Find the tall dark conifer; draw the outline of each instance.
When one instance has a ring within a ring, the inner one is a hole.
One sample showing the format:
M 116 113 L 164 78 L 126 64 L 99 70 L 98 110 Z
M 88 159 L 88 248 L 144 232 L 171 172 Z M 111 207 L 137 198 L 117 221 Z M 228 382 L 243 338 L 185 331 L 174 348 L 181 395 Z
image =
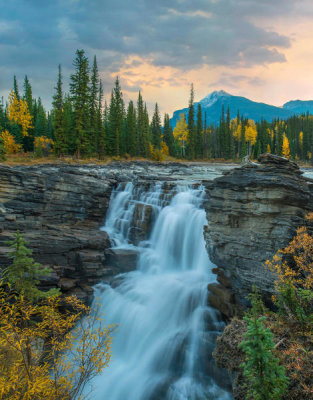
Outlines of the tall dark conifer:
M 123 101 L 122 94 L 118 78 L 116 78 L 115 85 L 111 95 L 111 99 L 108 120 L 107 145 L 107 151 L 109 155 L 122 155 L 122 146 L 121 141 L 123 133 L 124 125 L 124 105 Z
M 136 155 L 138 155 L 137 148 L 137 144 L 138 142 L 136 136 L 137 131 L 136 128 L 136 111 L 134 106 L 133 101 L 130 101 L 128 105 L 127 113 L 126 118 L 126 141 L 127 153 L 131 155 L 132 157 Z
M 89 124 L 89 134 L 90 148 L 91 152 L 97 151 L 97 145 L 99 133 L 98 130 L 99 125 L 97 115 L 98 110 L 99 90 L 100 81 L 99 79 L 99 75 L 96 56 L 94 56 L 93 64 L 91 73 L 90 86 L 90 93 L 89 102 L 90 100 L 89 109 L 89 115 L 90 119 Z
M 195 140 L 196 132 L 195 121 L 194 100 L 194 89 L 193 84 L 191 84 L 190 97 L 189 101 L 188 118 L 188 130 L 187 151 L 187 156 L 192 160 L 195 156 Z
M 70 87 L 70 91 L 74 114 L 74 118 L 76 142 L 75 144 L 77 157 L 89 155 L 91 151 L 91 146 L 88 133 L 89 133 L 89 124 L 90 120 L 89 113 L 90 109 L 89 106 L 90 102 L 89 77 L 89 64 L 88 59 L 85 54 L 84 50 L 76 50 L 76 57 L 73 63 L 75 70 L 74 74 L 71 75 Z
M 160 116 L 158 106 L 156 102 L 154 113 L 152 118 L 151 127 L 151 141 L 153 146 L 157 149 L 161 149 L 161 138 L 162 132 Z
M 195 157 L 198 158 L 203 158 L 203 131 L 202 112 L 200 103 L 198 103 L 197 116 L 196 134 L 195 147 Z
M 169 151 L 169 153 L 171 156 L 175 156 L 174 143 L 174 139 L 173 132 L 172 128 L 170 124 L 170 119 L 168 114 L 165 114 L 164 119 L 163 138 L 164 141 L 168 147 Z
M 53 103 L 52 101 L 53 108 L 52 113 L 53 111 L 53 123 L 55 142 L 55 151 L 57 156 L 61 156 L 65 155 L 68 151 L 68 143 L 67 139 L 65 135 L 65 128 L 63 112 L 64 106 L 63 102 L 62 77 L 61 65 L 59 65 L 58 70 L 58 77 L 57 84 L 55 88 L 55 93 L 53 96 Z

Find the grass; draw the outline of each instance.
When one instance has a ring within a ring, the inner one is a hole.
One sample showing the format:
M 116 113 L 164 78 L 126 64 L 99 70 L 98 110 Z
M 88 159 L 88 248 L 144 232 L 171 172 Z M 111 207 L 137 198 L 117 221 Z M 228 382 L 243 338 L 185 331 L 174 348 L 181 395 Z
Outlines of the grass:
M 106 165 L 114 161 L 128 162 L 137 161 L 142 161 L 159 162 L 154 160 L 137 157 L 111 157 L 107 156 L 100 160 L 95 157 L 87 158 L 83 158 L 79 159 L 73 156 L 68 156 L 60 158 L 56 157 L 55 155 L 51 155 L 43 157 L 35 157 L 33 153 L 18 153 L 16 154 L 8 154 L 6 160 L 0 164 L 2 165 L 13 166 L 23 165 L 27 165 L 29 166 L 34 165 L 53 164 L 57 164 L 82 165 L 87 164 Z M 228 163 L 232 164 L 239 163 L 239 161 L 219 159 L 188 160 L 184 159 L 179 159 L 169 156 L 165 156 L 161 162 L 196 163 Z

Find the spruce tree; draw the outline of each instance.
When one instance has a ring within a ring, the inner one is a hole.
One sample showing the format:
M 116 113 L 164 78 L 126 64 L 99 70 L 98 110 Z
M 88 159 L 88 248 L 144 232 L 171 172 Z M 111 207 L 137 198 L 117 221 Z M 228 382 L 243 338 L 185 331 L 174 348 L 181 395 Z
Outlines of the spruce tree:
M 90 106 L 89 115 L 90 119 L 89 126 L 89 133 L 90 149 L 93 153 L 96 149 L 99 135 L 100 134 L 99 129 L 98 113 L 99 109 L 99 94 L 100 84 L 99 75 L 96 56 L 94 56 L 93 64 L 91 73 L 90 86 L 90 97 L 89 99 L 90 103 L 89 108 Z
M 173 132 L 172 128 L 170 124 L 170 119 L 168 114 L 165 114 L 164 119 L 163 138 L 164 141 L 168 147 L 169 151 L 169 153 L 171 156 L 175 156 L 174 143 L 174 139 Z
M 257 308 L 259 303 L 254 302 L 251 314 L 244 317 L 248 325 L 246 335 L 245 333 L 243 342 L 239 346 L 245 352 L 245 360 L 242 365 L 247 384 L 247 399 L 253 398 L 255 400 L 280 400 L 287 390 L 288 384 L 288 378 L 286 377 L 284 367 L 279 365 L 279 361 L 274 352 L 274 348 L 273 335 L 269 329 L 264 327 L 263 321 L 267 318 L 258 316 Z
M 197 116 L 196 132 L 195 143 L 195 157 L 198 158 L 203 158 L 203 131 L 202 112 L 200 103 L 198 103 Z
M 75 143 L 75 149 L 77 157 L 88 155 L 91 153 L 91 146 L 88 134 L 89 132 L 89 124 L 90 120 L 89 115 L 89 100 L 90 96 L 89 83 L 89 64 L 88 59 L 85 54 L 84 50 L 76 50 L 76 57 L 73 63 L 75 70 L 74 74 L 71 75 L 70 82 L 70 93 L 73 106 L 75 134 L 76 138 Z
M 162 132 L 160 116 L 158 106 L 156 102 L 154 112 L 151 124 L 151 141 L 153 146 L 157 149 L 161 149 L 161 138 Z
M 53 96 L 53 103 L 52 101 L 53 109 L 53 122 L 55 142 L 55 151 L 57 156 L 61 156 L 65 155 L 68 151 L 68 145 L 67 140 L 65 135 L 65 131 L 64 114 L 63 116 L 64 109 L 62 84 L 62 76 L 61 65 L 59 65 L 58 70 L 58 77 L 57 84 L 55 88 L 55 93 Z
M 14 93 L 16 96 L 17 100 L 20 100 L 19 89 L 18 90 L 18 85 L 16 77 L 16 75 L 14 75 L 13 89 Z
M 99 83 L 99 87 L 97 110 L 96 115 L 97 123 L 96 130 L 97 138 L 96 136 L 97 142 L 97 148 L 98 158 L 101 159 L 104 157 L 105 153 L 105 128 L 103 122 L 102 115 L 102 111 L 103 89 L 102 82 L 100 79 Z
M 196 136 L 195 127 L 195 121 L 194 100 L 194 89 L 193 84 L 191 84 L 190 97 L 189 101 L 188 116 L 188 131 L 187 152 L 187 156 L 191 159 L 195 158 L 195 134 Z
M 110 155 L 122 155 L 121 142 L 124 126 L 124 104 L 121 90 L 118 77 L 117 77 L 115 82 L 115 86 L 111 94 L 111 99 L 109 111 L 108 122 L 107 143 L 107 153 Z
M 46 292 L 42 291 L 37 287 L 40 281 L 40 278 L 47 275 L 52 271 L 48 268 L 42 268 L 40 264 L 36 263 L 31 256 L 33 251 L 27 248 L 27 243 L 24 239 L 21 233 L 18 230 L 14 235 L 14 239 L 7 242 L 11 249 L 9 256 L 13 261 L 11 265 L 9 265 L 5 271 L 5 281 L 9 283 L 13 287 L 15 291 L 24 296 L 27 300 L 32 301 L 45 297 L 58 294 L 59 290 L 55 289 L 52 289 Z
M 42 104 L 40 96 L 38 99 L 37 106 L 37 110 L 36 117 L 34 125 L 34 135 L 35 137 L 42 136 L 48 136 L 48 122 L 46 112 Z
M 144 105 L 141 93 L 139 92 L 137 104 L 137 143 L 138 155 L 142 157 L 148 157 L 149 153 L 149 123 L 147 127 L 147 114 L 146 109 Z
M 29 81 L 27 75 L 25 75 L 24 86 L 24 100 L 26 100 L 29 112 L 33 117 L 33 104 L 32 89 Z
M 130 101 L 128 105 L 127 113 L 126 118 L 126 134 L 127 132 L 126 141 L 127 153 L 131 155 L 132 157 L 136 155 L 137 155 L 137 144 L 138 142 L 136 136 L 137 131 L 136 130 L 136 111 L 134 106 L 133 101 Z

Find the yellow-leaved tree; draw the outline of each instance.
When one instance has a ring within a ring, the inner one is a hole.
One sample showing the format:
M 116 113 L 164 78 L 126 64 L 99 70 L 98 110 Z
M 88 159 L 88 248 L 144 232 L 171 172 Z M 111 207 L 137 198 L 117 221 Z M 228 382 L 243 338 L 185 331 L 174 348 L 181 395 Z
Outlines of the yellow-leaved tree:
M 21 126 L 21 131 L 23 136 L 28 136 L 28 130 L 33 128 L 32 121 L 32 117 L 28 109 L 27 101 L 22 99 L 18 99 L 16 95 L 12 89 L 9 95 L 9 102 L 8 106 L 7 111 L 8 118 L 11 123 L 17 124 Z
M 282 153 L 283 156 L 289 159 L 291 155 L 290 154 L 289 140 L 288 139 L 285 133 L 283 136 Z
M 47 268 L 42 268 L 31 256 L 31 250 L 26 247 L 26 242 L 18 231 L 9 243 L 12 250 L 9 254 L 13 262 L 2 273 L 3 279 L 0 283 L 0 399 L 22 400 L 65 400 L 86 399 L 85 392 L 86 385 L 108 365 L 111 355 L 111 336 L 115 326 L 105 326 L 99 313 L 101 307 L 95 306 L 92 310 L 74 296 L 62 298 L 57 290 L 53 289 L 47 292 L 42 291 L 37 287 L 40 277 L 50 272 Z
M 21 151 L 22 149 L 22 145 L 15 142 L 15 139 L 13 135 L 9 133 L 9 131 L 8 130 L 4 130 L 1 134 L 0 136 L 2 137 L 4 143 L 4 147 L 6 151 L 7 154 L 15 154 Z
M 255 123 L 253 120 L 249 119 L 247 124 L 245 127 L 245 139 L 248 144 L 248 154 L 251 155 L 252 146 L 256 143 L 257 135 L 257 128 Z
M 182 150 L 182 156 L 184 159 L 185 155 L 185 145 L 187 140 L 188 134 L 188 129 L 184 113 L 181 113 L 178 121 L 177 122 L 173 132 L 174 138 L 177 139 Z
M 238 143 L 241 139 L 242 129 L 242 127 L 240 119 L 236 118 L 231 121 L 231 128 L 233 136 Z

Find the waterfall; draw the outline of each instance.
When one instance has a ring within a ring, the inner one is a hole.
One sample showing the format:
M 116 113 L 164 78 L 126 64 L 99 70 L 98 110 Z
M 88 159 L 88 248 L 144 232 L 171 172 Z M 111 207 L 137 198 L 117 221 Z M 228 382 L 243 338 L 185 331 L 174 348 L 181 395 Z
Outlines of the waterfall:
M 205 193 L 203 186 L 194 187 L 182 183 L 163 191 L 162 184 L 158 183 L 145 188 L 136 187 L 131 183 L 119 185 L 112 195 L 104 230 L 108 232 L 115 247 L 137 249 L 139 254 L 137 269 L 119 276 L 115 284 L 97 284 L 95 298 L 101 303 L 107 324 L 120 324 L 113 340 L 112 359 L 109 367 L 92 382 L 92 399 L 99 400 L 200 400 L 216 399 L 227 400 L 232 398 L 227 390 L 227 378 L 224 371 L 219 370 L 212 359 L 215 340 L 223 328 L 223 323 L 218 312 L 207 305 L 207 284 L 216 280 L 211 272 L 212 266 L 206 251 L 203 235 L 203 227 L 206 223 L 206 216 L 202 204 Z M 130 242 L 130 236 L 136 204 L 152 208 L 152 227 L 149 237 L 142 241 L 136 246 Z

